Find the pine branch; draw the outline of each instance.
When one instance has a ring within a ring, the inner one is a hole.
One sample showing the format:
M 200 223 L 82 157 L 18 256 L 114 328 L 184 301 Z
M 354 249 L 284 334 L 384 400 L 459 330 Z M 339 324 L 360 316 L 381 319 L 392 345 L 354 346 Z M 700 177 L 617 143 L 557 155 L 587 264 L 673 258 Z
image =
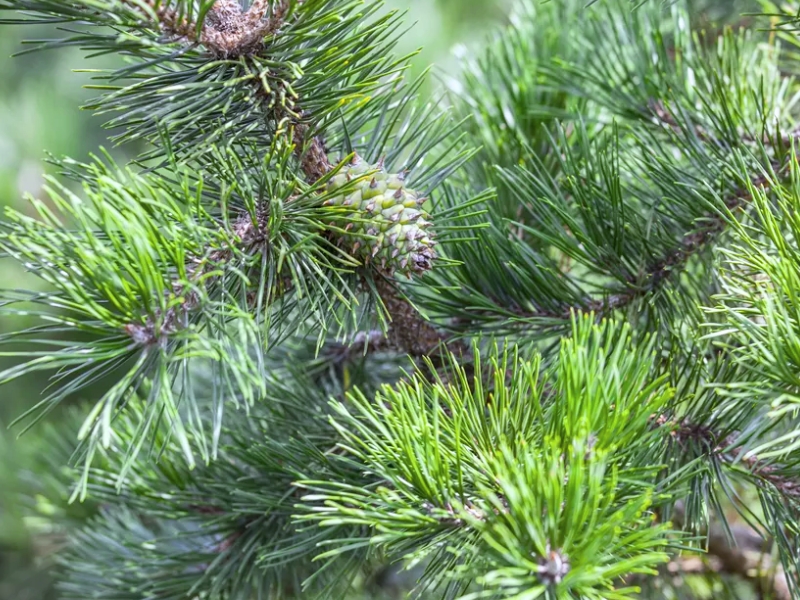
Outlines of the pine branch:
M 66 598 L 80 598 L 101 586 L 111 598 L 116 593 L 135 593 L 173 600 L 183 600 L 202 591 L 213 597 L 247 597 L 256 590 L 264 596 L 287 598 L 344 597 L 354 571 L 368 572 L 370 562 L 360 553 L 357 560 L 338 562 L 335 569 L 319 569 L 312 559 L 331 535 L 353 535 L 358 530 L 346 525 L 326 530 L 295 527 L 291 518 L 301 490 L 293 482 L 311 474 L 370 485 L 352 466 L 337 461 L 336 440 L 327 415 L 329 398 L 343 398 L 345 384 L 341 379 L 318 380 L 310 376 L 308 366 L 287 355 L 281 368 L 268 371 L 267 393 L 249 414 L 238 413 L 227 422 L 218 459 L 192 470 L 173 460 L 167 451 L 155 468 L 141 460 L 120 492 L 117 488 L 120 456 L 110 451 L 109 463 L 93 471 L 92 497 L 108 503 L 109 510 L 75 535 L 63 561 Z M 82 566 L 92 563 L 123 571 L 121 580 L 101 582 Z M 343 585 L 342 596 L 325 595 L 326 585 Z M 135 430 L 137 418 L 126 418 L 126 426 Z M 110 537 L 115 543 L 102 545 Z
M 687 267 L 693 257 L 705 250 L 718 239 L 725 230 L 728 222 L 719 212 L 711 212 L 697 219 L 698 227 L 684 236 L 679 245 L 661 258 L 651 263 L 643 273 L 630 273 L 626 279 L 627 289 L 599 299 L 585 298 L 577 303 L 552 309 L 544 307 L 532 310 L 517 306 L 505 307 L 519 319 L 532 319 L 538 321 L 568 322 L 572 314 L 594 314 L 599 319 L 607 318 L 617 311 L 623 310 L 638 300 L 648 297 L 662 288 Z M 736 212 L 746 207 L 751 194 L 750 187 L 743 186 L 735 189 L 724 199 L 724 205 L 730 212 Z M 767 175 L 758 175 L 751 180 L 750 185 L 754 188 L 762 188 L 772 180 Z M 521 327 L 526 328 L 526 324 L 522 322 Z
M 651 263 L 647 268 L 643 276 L 630 275 L 627 279 L 630 290 L 617 293 L 601 300 L 588 302 L 588 310 L 595 313 L 601 318 L 627 306 L 639 298 L 656 292 L 676 274 L 685 269 L 692 257 L 701 252 L 716 241 L 726 228 L 728 221 L 718 212 L 712 212 L 698 219 L 699 227 L 685 235 L 678 246 L 660 259 Z M 770 177 L 762 173 L 751 178 L 749 185 L 739 186 L 728 193 L 724 200 L 724 207 L 733 214 L 746 207 L 751 194 L 751 188 L 764 188 L 772 183 Z M 672 131 L 675 135 L 684 136 L 686 132 L 686 126 L 681 124 L 659 99 L 650 103 L 649 111 L 659 124 Z M 792 141 L 800 135 L 800 130 L 795 130 L 789 134 L 781 136 L 777 141 L 765 133 L 758 142 L 753 136 L 744 133 L 741 138 L 742 145 L 757 145 L 758 149 L 775 145 L 785 148 L 791 147 Z M 717 139 L 701 125 L 695 124 L 691 128 L 694 135 L 705 144 L 718 145 L 721 141 Z M 773 161 L 771 168 L 781 172 L 786 172 Z M 580 307 L 571 307 L 570 310 L 580 310 Z
M 686 419 L 676 423 L 662 416 L 657 419 L 657 425 L 672 428 L 671 437 L 676 443 L 681 445 L 691 443 L 706 450 L 706 455 L 720 461 L 727 466 L 733 468 L 738 468 L 743 465 L 747 474 L 756 480 L 770 486 L 788 500 L 800 504 L 800 481 L 788 476 L 783 472 L 781 467 L 764 460 L 736 445 L 739 435 L 735 433 L 727 436 L 722 437 L 707 425 L 696 424 Z
M 595 313 L 602 318 L 628 306 L 638 299 L 656 292 L 687 267 L 692 257 L 702 252 L 715 242 L 726 229 L 728 221 L 716 210 L 696 219 L 699 226 L 684 236 L 679 245 L 661 258 L 651 263 L 645 270 L 644 274 L 631 274 L 625 279 L 629 289 L 598 300 L 587 301 L 585 306 L 573 306 L 562 314 L 562 318 L 573 311 L 586 311 Z M 661 100 L 653 100 L 646 111 L 654 118 L 657 124 L 673 132 L 676 136 L 685 137 L 688 131 L 704 144 L 711 146 L 723 145 L 723 141 L 701 125 L 680 123 Z M 759 174 L 752 177 L 747 184 L 736 186 L 723 198 L 724 207 L 731 213 L 735 213 L 747 207 L 754 189 L 768 189 L 770 185 L 778 184 L 768 175 Z M 784 152 L 800 134 L 800 129 L 795 129 L 790 133 L 774 138 L 765 133 L 758 139 L 744 131 L 739 140 L 743 149 L 750 147 L 756 151 L 773 148 Z M 770 166 L 773 172 L 787 173 L 789 169 L 783 168 L 772 158 Z M 553 314 L 545 316 L 558 317 Z
M 712 559 L 711 564 L 704 560 L 698 564 L 693 561 L 691 570 L 695 572 L 704 572 L 710 570 L 716 573 L 724 573 L 737 576 L 746 581 L 751 581 L 761 590 L 770 590 L 774 595 L 775 600 L 793 600 L 786 573 L 780 565 L 774 565 L 768 555 L 770 542 L 752 528 L 744 525 L 734 525 L 723 527 L 717 523 L 712 523 L 704 535 L 706 556 Z M 667 564 L 667 570 L 678 573 L 687 572 L 686 558 Z M 683 511 L 679 505 L 673 515 L 673 521 L 677 527 L 683 527 Z
M 571 306 L 570 310 L 587 310 L 596 314 L 601 318 L 608 316 L 615 311 L 625 308 L 636 300 L 656 292 L 678 274 L 687 267 L 692 257 L 704 251 L 719 238 L 726 228 L 727 220 L 715 211 L 699 221 L 701 225 L 694 231 L 686 235 L 677 248 L 659 260 L 650 264 L 643 276 L 632 277 L 628 278 L 629 290 L 611 295 L 604 299 L 588 302 L 586 308 Z M 750 194 L 750 188 L 743 187 L 726 196 L 725 206 L 732 214 L 746 207 Z M 750 185 L 754 188 L 762 188 L 771 181 L 764 175 L 758 175 L 751 180 Z
M 675 422 L 661 415 L 655 422 L 658 427 L 668 427 L 671 438 L 681 449 L 694 448 L 701 460 L 716 463 L 735 476 L 743 476 L 758 489 L 765 507 L 774 502 L 795 519 L 800 514 L 800 481 L 791 470 L 772 461 L 763 460 L 750 451 L 746 451 L 739 443 L 741 435 L 737 432 L 722 436 L 710 426 L 685 419 Z M 708 524 L 702 532 L 706 542 L 706 551 L 719 559 L 724 570 L 750 580 L 766 581 L 779 598 L 792 598 L 791 572 L 796 572 L 796 558 L 794 550 L 786 541 L 786 537 L 782 530 L 789 524 L 784 520 L 768 519 L 770 535 L 777 542 L 784 564 L 765 568 L 763 561 L 765 550 L 771 542 L 752 527 Z M 681 502 L 677 504 L 673 519 L 680 525 L 686 521 L 686 515 Z M 728 494 L 732 499 L 736 499 L 735 506 L 749 520 L 751 516 L 748 508 L 740 505 L 736 495 Z M 754 561 L 752 553 L 757 552 L 761 559 Z M 718 468 L 711 466 L 711 472 L 718 472 Z M 727 488 L 728 484 L 721 480 L 723 487 Z M 699 499 L 693 498 L 695 504 Z
M 319 558 L 333 558 L 365 545 L 384 549 L 392 557 L 431 560 L 423 586 L 467 580 L 484 587 L 469 598 L 548 591 L 563 582 L 563 593 L 598 597 L 612 590 L 619 599 L 631 597 L 632 588 L 615 588 L 610 573 L 650 572 L 667 558 L 663 550 L 667 527 L 653 524 L 649 507 L 651 478 L 658 474 L 638 456 L 664 435 L 659 431 L 646 432 L 648 413 L 669 399 L 664 378 L 652 379 L 653 356 L 648 347 L 631 350 L 630 329 L 608 325 L 595 329 L 588 318 L 576 320 L 575 338 L 563 340 L 555 392 L 547 398 L 549 375 L 539 374 L 540 356 L 528 362 L 510 348 L 481 356 L 474 347 L 476 363 L 486 365 L 469 375 L 457 356 L 450 358 L 453 375 L 449 381 L 430 381 L 423 372 L 393 387 L 384 386 L 373 400 L 357 391 L 333 405 L 343 460 L 353 461 L 382 484 L 370 489 L 318 478 L 300 482 L 307 489 L 301 519 L 331 525 L 344 522 L 369 528 L 363 538 L 343 538 Z M 615 555 L 619 547 L 613 536 L 623 531 L 636 538 L 637 559 Z M 590 384 L 594 376 L 611 384 L 607 387 Z M 635 512 L 642 520 L 629 527 Z M 611 523 L 629 522 L 619 530 Z
M 531 28 L 514 22 L 480 62 L 472 61 L 456 88 L 463 100 L 454 99 L 475 122 L 470 134 L 486 145 L 494 170 L 479 162 L 469 174 L 471 184 L 497 186 L 499 200 L 491 205 L 492 232 L 480 240 L 481 250 L 467 249 L 457 257 L 466 265 L 441 275 L 438 296 L 422 304 L 435 317 L 457 317 L 461 332 L 481 326 L 499 333 L 549 339 L 564 333 L 572 311 L 603 316 L 626 310 L 642 324 L 655 325 L 667 333 L 678 312 L 704 301 L 715 287 L 699 272 L 711 266 L 707 260 L 690 269 L 725 232 L 732 214 L 750 206 L 749 189 L 764 183 L 761 172 L 785 167 L 780 160 L 795 135 L 791 83 L 778 69 L 778 49 L 750 34 L 726 34 L 705 48 L 688 33 L 689 16 L 682 2 L 668 13 L 659 3 L 647 3 L 635 11 L 622 9 L 624 3 L 611 0 L 574 13 L 575 25 L 564 27 L 559 8 L 546 3 Z
M 42 315 L 46 325 L 1 336 L 0 341 L 31 340 L 49 349 L 16 352 L 28 361 L 1 372 L 4 383 L 31 372 L 62 369 L 48 395 L 21 418 L 30 424 L 105 374 L 114 373 L 121 379 L 101 396 L 81 433 L 85 460 L 90 461 L 100 448 L 112 445 L 116 421 L 139 394 L 145 399 L 149 414 L 130 442 L 129 469 L 141 448 L 141 441 L 157 429 L 159 420 L 167 417 L 190 465 L 197 450 L 207 461 L 217 450 L 205 441 L 204 425 L 190 415 L 196 410 L 197 370 L 208 360 L 223 380 L 212 388 L 219 404 L 213 428 L 220 429 L 224 404 L 252 404 L 263 391 L 263 353 L 282 339 L 282 327 L 292 331 L 317 319 L 334 320 L 355 299 L 348 273 L 354 261 L 333 250 L 319 234 L 325 227 L 325 212 L 315 194 L 297 197 L 268 168 L 245 177 L 237 169 L 238 154 L 207 153 L 207 170 L 227 172 L 229 179 L 200 181 L 182 171 L 160 170 L 146 176 L 97 162 L 87 165 L 65 164 L 84 185 L 84 197 L 77 196 L 53 180 L 50 194 L 55 210 L 33 201 L 38 218 L 10 211 L 0 236 L 0 245 L 57 290 L 40 297 L 6 293 L 3 313 L 19 314 L 15 304 L 30 300 L 58 312 L 24 309 L 27 314 Z M 82 225 L 66 234 L 59 216 L 69 218 Z M 69 345 L 51 336 L 55 329 Z M 326 322 L 316 322 L 325 331 Z
M 163 138 L 167 135 L 171 150 L 183 158 L 202 156 L 201 146 L 256 142 L 269 149 L 276 136 L 293 138 L 293 123 L 315 130 L 299 132 L 304 139 L 363 109 L 365 98 L 377 99 L 394 89 L 400 72 L 406 68 L 407 57 L 396 58 L 392 53 L 398 17 L 393 13 L 377 16 L 378 4 L 351 0 L 257 0 L 244 12 L 236 0 L 148 0 L 142 4 L 133 0 L 77 0 L 68 4 L 54 0 L 0 0 L 0 11 L 20 11 L 24 18 L 2 19 L 0 23 L 81 22 L 82 30 L 58 39 L 34 43 L 28 51 L 77 45 L 94 53 L 123 53 L 132 59 L 123 68 L 95 75 L 107 83 L 97 87 L 103 94 L 88 107 L 100 113 L 120 113 L 107 126 L 123 128 L 114 141 L 146 140 L 154 145 L 145 157 L 162 159 L 167 153 Z M 114 27 L 120 35 L 108 35 L 104 27 Z
M 447 338 L 439 332 L 413 308 L 409 302 L 399 295 L 394 287 L 381 283 L 383 277 L 379 274 L 376 288 L 385 305 L 391 320 L 389 335 L 386 340 L 388 347 L 416 357 L 428 356 Z M 267 0 L 257 0 L 246 13 L 242 14 L 237 0 L 217 0 L 211 13 L 218 15 L 211 23 L 219 21 L 224 32 L 231 34 L 221 43 L 215 41 L 211 47 L 217 52 L 224 47 L 227 56 L 256 51 L 252 44 L 268 33 L 274 33 L 288 10 L 290 0 L 281 0 L 268 21 L 259 25 Z M 322 135 L 309 135 L 311 128 L 298 120 L 297 116 L 302 114 L 303 98 L 295 97 L 293 111 L 280 108 L 275 109 L 274 120 L 278 122 L 288 121 L 301 169 L 305 173 L 307 182 L 313 185 L 329 174 L 336 167 L 330 163 Z
M 257 0 L 244 12 L 237 0 L 213 0 L 197 6 L 147 0 L 145 4 L 123 0 L 129 16 L 125 24 L 136 37 L 147 38 L 145 25 L 162 31 L 166 39 L 151 39 L 141 48 L 141 66 L 123 72 L 125 77 L 145 69 L 135 84 L 109 93 L 96 106 L 108 105 L 132 113 L 168 88 L 170 110 L 142 113 L 130 121 L 131 139 L 150 131 L 156 154 L 163 154 L 165 143 L 154 134 L 161 134 L 160 122 L 180 133 L 168 137 L 169 152 L 181 157 L 225 137 L 224 143 L 240 148 L 244 139 L 259 139 L 259 143 L 273 149 L 280 142 L 293 146 L 298 168 L 312 188 L 327 177 L 337 166 L 331 163 L 324 135 L 348 115 L 372 129 L 376 116 L 396 120 L 411 98 L 402 94 L 392 103 L 398 90 L 397 75 L 405 66 L 405 59 L 395 60 L 387 52 L 394 38 L 388 31 L 393 15 L 362 25 L 378 5 L 363 7 L 357 2 L 347 2 L 340 6 L 329 0 Z M 69 11 L 46 0 L 1 0 L 0 8 L 26 8 L 34 21 L 41 14 L 64 14 L 66 18 L 84 17 L 89 24 L 101 24 L 115 16 L 116 5 L 100 7 L 79 3 Z M 153 323 L 132 325 L 128 334 L 141 345 L 153 344 L 158 336 Z M 164 320 L 164 332 L 175 330 L 195 304 L 189 296 L 184 307 L 158 317 Z M 396 295 L 383 300 L 407 322 L 412 318 L 413 310 Z M 88 32 L 74 42 L 92 41 L 114 51 L 124 50 L 117 42 Z M 409 338 L 392 334 L 399 350 L 416 355 L 422 348 L 411 344 Z M 170 44 L 188 58 L 186 62 L 164 64 Z M 359 112 L 359 99 L 371 93 L 379 97 L 369 103 L 363 119 Z M 199 116 L 195 105 L 199 93 L 211 96 Z M 418 314 L 413 329 L 420 332 L 430 324 Z M 428 135 L 418 130 L 418 139 L 409 138 L 405 144 L 418 144 Z M 386 143 L 391 138 L 381 130 L 370 134 Z M 358 36 L 344 36 L 348 29 L 363 27 Z M 360 135 L 359 124 L 347 123 L 347 130 Z M 377 262 L 368 266 L 380 273 Z M 163 64 L 165 74 L 156 74 Z M 63 43 L 74 43 L 69 37 Z
M 636 598 L 627 576 L 653 575 L 685 538 L 653 517 L 673 504 L 675 490 L 699 491 L 683 518 L 692 522 L 700 509 L 718 508 L 713 477 L 723 487 L 726 472 L 756 485 L 784 563 L 780 576 L 791 586 L 792 535 L 800 494 L 791 441 L 754 401 L 709 403 L 693 392 L 707 383 L 672 385 L 663 365 L 683 361 L 657 334 L 644 341 L 640 330 L 596 321 L 622 310 L 669 303 L 668 296 L 697 291 L 676 281 L 731 228 L 750 227 L 750 220 L 737 218 L 784 183 L 783 147 L 794 138 L 760 139 L 750 126 L 761 108 L 745 84 L 718 94 L 714 74 L 684 79 L 703 59 L 664 60 L 662 32 L 603 20 L 619 53 L 603 69 L 573 69 L 587 78 L 612 74 L 607 83 L 577 81 L 579 103 L 557 88 L 549 116 L 577 104 L 591 120 L 604 111 L 627 117 L 630 127 L 571 124 L 559 140 L 536 138 L 541 160 L 522 134 L 542 132 L 541 122 L 509 127 L 500 137 L 511 149 L 490 177 L 456 174 L 454 186 L 502 182 L 506 204 L 491 215 L 490 245 L 476 239 L 475 219 L 448 228 L 468 249 L 435 257 L 464 263 L 452 281 L 438 270 L 412 282 L 394 275 L 393 258 L 409 278 L 431 269 L 433 243 L 418 225 L 424 203 L 450 218 L 459 205 L 427 194 L 462 164 L 428 158 L 431 148 L 461 137 L 406 116 L 395 82 L 377 83 L 400 64 L 380 56 L 385 31 L 375 26 L 368 49 L 357 57 L 362 14 L 347 21 L 336 9 L 359 11 L 357 0 L 257 1 L 245 12 L 235 0 L 218 0 L 191 10 L 153 0 L 121 2 L 164 36 L 139 38 L 143 47 L 168 42 L 177 54 L 148 64 L 180 65 L 165 78 L 141 75 L 146 93 L 119 91 L 117 109 L 136 97 L 140 109 L 162 115 L 181 105 L 172 128 L 177 146 L 198 145 L 191 165 L 203 178 L 184 185 L 165 169 L 153 171 L 159 194 L 141 192 L 112 177 L 86 201 L 70 195 L 69 211 L 92 226 L 67 231 L 44 202 L 36 205 L 47 225 L 20 213 L 0 242 L 61 290 L 50 305 L 73 311 L 56 322 L 58 332 L 93 333 L 103 344 L 35 339 L 57 346 L 0 379 L 57 367 L 58 378 L 78 377 L 44 401 L 48 408 L 94 379 L 101 364 L 137 364 L 86 420 L 93 451 L 111 463 L 82 477 L 98 482 L 92 491 L 120 506 L 84 530 L 65 561 L 69 597 L 84 598 L 88 591 L 169 599 L 300 595 L 299 581 L 348 578 L 371 553 L 429 564 L 422 585 L 445 587 L 448 598 L 480 588 L 464 598 L 511 596 Z M 473 322 L 491 312 L 522 331 L 522 343 L 484 354 L 436 328 L 435 323 L 461 319 L 467 334 L 492 334 L 491 325 L 477 332 Z M 264 354 L 262 337 L 285 328 L 303 344 L 315 324 L 314 363 L 287 352 L 281 356 L 305 377 L 287 376 L 291 368 Z M 754 578 L 752 560 L 708 526 L 703 532 L 718 569 Z M 508 107 L 529 111 L 523 86 L 551 82 L 534 68 L 531 79 L 508 78 L 507 92 L 490 112 L 514 123 Z M 416 167 L 424 192 L 406 187 L 399 170 L 364 171 L 364 165 L 379 165 L 391 145 L 389 164 Z M 641 97 L 663 88 L 687 90 L 674 114 L 658 99 L 643 114 Z M 397 382 L 401 352 L 435 368 Z M 556 357 L 532 353 L 544 333 L 565 333 Z M 684 314 L 658 314 L 657 327 L 689 328 L 695 305 Z M 513 43 L 503 56 L 523 73 L 528 45 Z M 414 291 L 436 303 L 438 290 L 451 295 L 434 310 L 417 311 Z M 222 406 L 241 403 L 251 411 L 221 424 Z M 127 121 L 147 132 L 159 119 L 130 111 Z M 294 6 L 305 12 L 305 31 L 292 38 Z M 362 360 L 371 377 L 358 373 L 356 352 L 391 354 Z M 208 150 L 222 141 L 230 152 L 223 160 L 208 159 Z M 771 451 L 746 450 L 755 438 L 768 435 Z M 0 0 L 0 8 L 15 3 L 60 6 L 52 0 Z M 330 346 L 329 322 L 351 343 Z M 250 154 L 237 136 L 242 124 L 255 143 Z M 85 14 L 105 0 L 73 0 Z M 336 164 L 331 151 L 368 159 Z M 139 460 L 139 449 L 151 447 L 158 462 Z M 354 101 L 363 92 L 377 90 L 379 100 Z M 118 29 L 136 37 L 140 25 L 126 23 Z M 509 224 L 507 210 L 517 202 L 517 221 Z M 40 335 L 38 328 L 1 339 Z M 425 238 L 425 253 L 408 251 Z M 206 464 L 191 462 L 198 446 Z M 221 110 L 203 113 L 207 99 Z M 182 451 L 190 465 L 171 461 Z M 483 156 L 504 155 L 504 144 Z M 594 106 L 593 88 L 606 92 Z

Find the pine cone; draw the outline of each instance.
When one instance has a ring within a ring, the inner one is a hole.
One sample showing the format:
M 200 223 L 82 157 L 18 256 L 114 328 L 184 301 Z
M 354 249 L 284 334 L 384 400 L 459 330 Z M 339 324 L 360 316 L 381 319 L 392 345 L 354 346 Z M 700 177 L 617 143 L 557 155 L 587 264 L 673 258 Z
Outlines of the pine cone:
M 325 202 L 325 206 L 333 207 L 331 224 L 347 232 L 338 236 L 340 244 L 366 263 L 372 262 L 389 274 L 397 272 L 405 274 L 421 273 L 430 269 L 435 258 L 433 235 L 429 230 L 432 224 L 428 219 L 429 215 L 420 207 L 426 201 L 404 185 L 404 174 L 388 174 L 380 164 L 373 167 L 357 156 L 350 165 L 343 168 L 329 181 L 327 190 L 332 196 Z

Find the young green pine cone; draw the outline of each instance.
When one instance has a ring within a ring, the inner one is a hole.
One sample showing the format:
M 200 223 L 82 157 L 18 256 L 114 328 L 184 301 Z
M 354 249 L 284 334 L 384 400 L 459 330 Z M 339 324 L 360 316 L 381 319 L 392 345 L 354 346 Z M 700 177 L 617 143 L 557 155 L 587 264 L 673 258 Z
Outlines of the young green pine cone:
M 326 206 L 336 207 L 331 216 L 331 224 L 343 230 L 347 233 L 336 232 L 340 244 L 366 263 L 373 262 L 390 274 L 397 272 L 405 274 L 420 273 L 429 270 L 435 257 L 433 236 L 429 229 L 432 223 L 425 218 L 430 216 L 421 208 L 425 198 L 419 198 L 415 192 L 405 187 L 403 174 L 387 174 L 381 165 L 371 166 L 357 156 L 350 165 L 343 168 L 329 181 L 327 190 L 332 196 L 325 202 Z

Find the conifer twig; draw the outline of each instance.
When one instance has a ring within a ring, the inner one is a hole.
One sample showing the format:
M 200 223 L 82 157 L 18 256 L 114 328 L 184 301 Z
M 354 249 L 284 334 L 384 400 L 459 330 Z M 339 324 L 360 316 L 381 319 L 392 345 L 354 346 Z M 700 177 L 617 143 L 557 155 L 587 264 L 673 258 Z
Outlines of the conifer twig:
M 637 283 L 637 277 L 633 276 L 627 278 L 628 290 L 589 303 L 589 310 L 602 318 L 617 310 L 626 306 L 638 298 L 656 290 L 669 280 L 672 274 L 685 268 L 691 258 L 705 247 L 724 231 L 726 224 L 725 220 L 717 214 L 710 214 L 705 220 L 703 226 L 685 236 L 676 248 L 658 260 L 654 262 L 646 269 L 643 283 Z M 725 201 L 726 207 L 732 211 L 742 208 L 746 202 L 749 192 L 740 188 Z M 760 187 L 768 184 L 768 179 L 762 174 L 751 180 L 753 187 Z
M 725 229 L 725 221 L 717 213 L 708 215 L 703 226 L 685 236 L 677 248 L 653 263 L 647 268 L 644 283 L 639 285 L 635 276 L 628 277 L 629 289 L 600 300 L 590 303 L 589 310 L 602 317 L 629 304 L 637 298 L 657 289 L 668 280 L 671 274 L 685 267 L 692 256 L 702 249 Z M 650 103 L 649 111 L 660 124 L 678 133 L 682 131 L 680 124 L 661 101 Z M 739 188 L 724 201 L 727 209 L 734 211 L 743 207 L 747 201 L 748 190 Z M 701 126 L 695 125 L 693 129 L 698 138 L 705 143 L 715 143 L 713 137 Z M 768 184 L 768 178 L 762 174 L 752 178 L 751 183 L 753 187 L 760 187 Z M 779 142 L 788 144 L 799 135 L 800 131 L 793 131 L 787 136 L 783 136 Z M 744 135 L 742 143 L 752 143 L 756 141 L 751 135 Z M 774 143 L 766 136 L 762 136 L 761 143 L 766 144 Z
M 593 313 L 600 319 L 607 317 L 616 311 L 625 308 L 638 299 L 657 290 L 667 282 L 673 274 L 685 268 L 692 257 L 705 248 L 725 229 L 726 221 L 719 215 L 715 213 L 707 216 L 701 227 L 687 234 L 675 248 L 657 260 L 652 262 L 642 273 L 629 275 L 625 281 L 626 289 L 599 299 L 587 299 L 580 305 L 569 305 L 559 309 L 541 309 L 533 311 L 526 309 L 519 309 L 514 311 L 519 317 L 560 320 L 569 320 L 573 312 L 581 314 Z M 746 204 L 748 193 L 746 189 L 737 189 L 725 202 L 727 208 L 732 211 L 742 208 Z M 756 187 L 763 186 L 768 183 L 767 177 L 761 175 L 752 179 L 752 185 Z
M 709 427 L 704 425 L 698 425 L 686 420 L 676 424 L 661 416 L 656 421 L 656 425 L 676 427 L 671 435 L 677 443 L 694 442 L 702 444 L 707 450 L 708 454 L 716 457 L 730 466 L 740 463 L 746 466 L 752 475 L 771 485 L 785 497 L 800 501 L 800 482 L 796 481 L 781 474 L 777 468 L 766 463 L 751 453 L 744 453 L 741 448 L 733 447 L 736 441 L 736 434 L 723 439 Z
M 776 600 L 793 600 L 786 575 L 782 567 L 765 560 L 770 541 L 764 539 L 760 534 L 751 528 L 743 525 L 731 525 L 726 532 L 719 524 L 711 524 L 706 533 L 706 556 L 715 559 L 710 567 L 702 563 L 694 568 L 694 572 L 707 572 L 710 568 L 713 572 L 734 575 L 746 580 L 768 585 Z M 677 526 L 682 527 L 684 514 L 682 506 L 678 503 L 673 520 Z M 682 561 L 673 561 L 666 568 L 671 571 L 684 572 Z
M 729 539 L 728 533 L 717 526 L 711 525 L 707 534 L 707 553 L 721 560 L 721 570 L 751 580 L 764 581 L 767 577 L 778 600 L 788 600 L 792 598 L 786 574 L 780 564 L 765 569 L 759 560 L 753 560 L 752 556 L 755 552 L 762 560 L 769 542 L 751 528 L 740 526 L 729 528 L 733 538 L 733 545 Z M 655 420 L 655 425 L 674 427 L 671 436 L 679 445 L 691 442 L 698 443 L 705 448 L 707 453 L 731 467 L 738 462 L 744 464 L 751 475 L 769 485 L 785 498 L 795 502 L 800 501 L 800 483 L 778 472 L 776 467 L 766 464 L 757 457 L 732 446 L 736 441 L 736 433 L 724 438 L 707 426 L 684 420 L 677 424 L 662 416 Z M 679 527 L 683 521 L 683 507 L 679 504 L 676 508 L 675 519 Z
M 563 320 L 568 319 L 573 312 L 595 314 L 599 318 L 604 318 L 662 287 L 674 273 L 682 271 L 687 265 L 692 257 L 705 248 L 725 230 L 726 220 L 717 213 L 709 213 L 702 220 L 702 224 L 695 230 L 686 234 L 676 247 L 648 265 L 642 272 L 629 274 L 624 283 L 624 290 L 599 299 L 587 300 L 581 305 L 572 305 L 556 310 L 521 310 L 515 311 L 520 317 Z M 648 111 L 659 124 L 678 133 L 683 131 L 680 124 L 661 101 L 650 103 Z M 759 140 L 751 135 L 744 133 L 741 141 L 745 144 L 753 144 L 757 142 L 768 145 L 777 144 L 787 146 L 800 136 L 800 129 L 796 129 L 788 134 L 782 136 L 776 141 L 765 135 Z M 726 208 L 733 212 L 746 206 L 748 200 L 749 192 L 746 188 L 738 187 L 724 201 Z M 711 144 L 716 143 L 713 138 L 702 126 L 694 125 L 694 132 L 699 140 Z M 770 180 L 764 175 L 757 175 L 751 179 L 751 185 L 756 188 L 768 185 Z

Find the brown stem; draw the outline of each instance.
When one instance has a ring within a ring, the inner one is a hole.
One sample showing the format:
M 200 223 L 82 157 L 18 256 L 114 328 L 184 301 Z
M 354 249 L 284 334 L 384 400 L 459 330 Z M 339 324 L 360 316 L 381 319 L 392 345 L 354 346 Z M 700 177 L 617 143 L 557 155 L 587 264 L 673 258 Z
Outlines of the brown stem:
M 618 309 L 628 305 L 637 299 L 655 291 L 668 281 L 672 274 L 685 268 L 692 257 L 705 248 L 724 231 L 726 224 L 725 220 L 717 214 L 710 214 L 704 221 L 704 226 L 684 237 L 678 247 L 646 268 L 646 275 L 643 282 L 638 283 L 634 277 L 629 278 L 627 282 L 630 288 L 624 292 L 612 295 L 604 299 L 591 302 L 588 309 L 602 317 Z M 726 207 L 732 211 L 743 208 L 749 195 L 745 190 L 738 190 L 726 200 Z M 753 187 L 761 187 L 768 183 L 767 177 L 759 176 L 752 180 Z
M 300 161 L 301 168 L 306 176 L 307 181 L 313 183 L 319 180 L 332 170 L 333 166 L 328 159 L 324 142 L 320 136 L 313 136 L 307 140 L 309 132 L 309 126 L 301 123 L 296 123 L 294 126 L 293 140 L 295 145 L 295 151 Z
M 432 356 L 437 355 L 448 341 L 447 336 L 422 317 L 407 300 L 400 296 L 392 281 L 380 277 L 376 279 L 376 287 L 391 320 L 391 324 L 386 342 L 389 347 L 406 353 L 415 357 Z M 468 348 L 461 340 L 450 342 L 450 349 L 458 353 L 469 354 Z

